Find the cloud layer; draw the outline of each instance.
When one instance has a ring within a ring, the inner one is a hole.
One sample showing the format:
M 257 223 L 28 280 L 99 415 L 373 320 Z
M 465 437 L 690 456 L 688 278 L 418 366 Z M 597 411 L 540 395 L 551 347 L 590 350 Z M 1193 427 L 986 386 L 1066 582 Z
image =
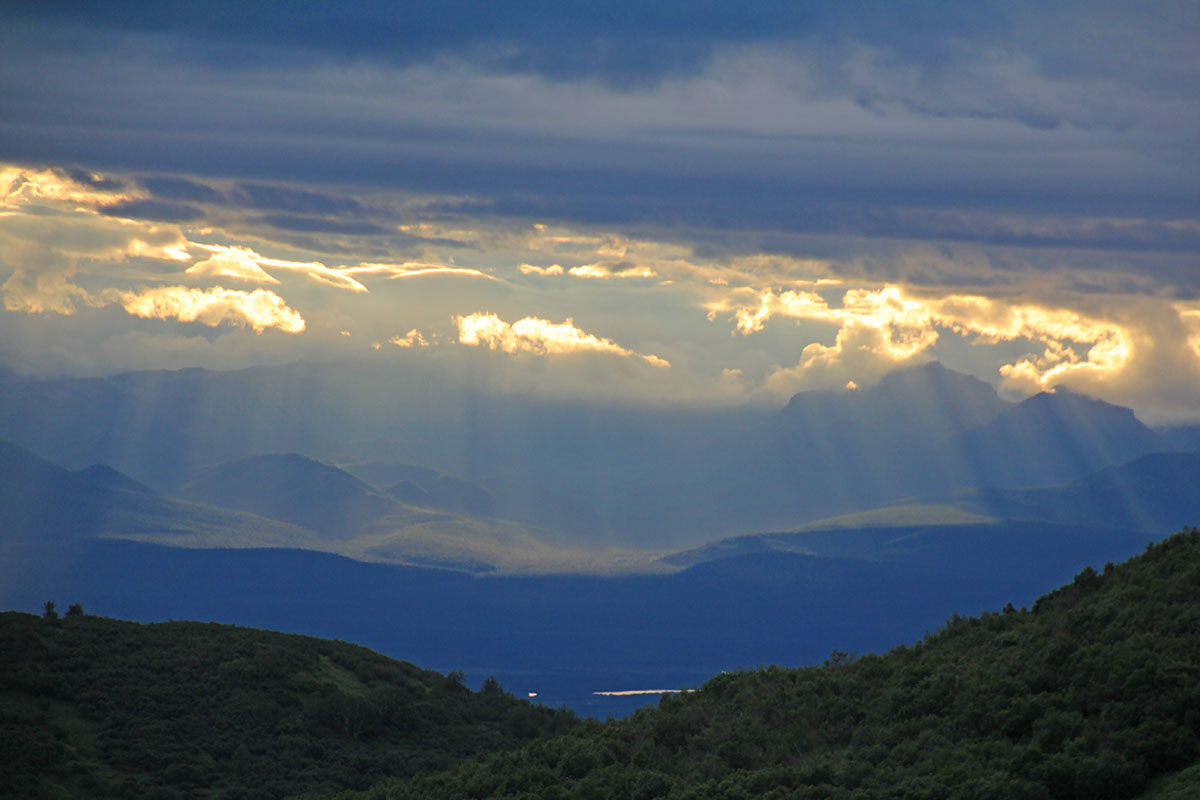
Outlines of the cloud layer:
M 182 322 L 197 322 L 214 327 L 224 322 L 246 327 L 258 334 L 271 327 L 287 333 L 297 334 L 305 331 L 305 321 L 297 312 L 287 306 L 279 296 L 267 290 L 259 289 L 249 292 L 225 289 L 218 287 L 206 290 L 195 289 L 179 286 L 149 288 L 139 292 L 106 291 L 102 296 L 105 301 L 117 303 L 128 313 L 138 317 L 163 320 L 176 319 Z
M 1133 406 L 1148 420 L 1200 420 L 1200 201 L 1200 30 L 1188 3 L 916 3 L 859 13 L 853 5 L 691 3 L 515 4 L 488 15 L 446 4 L 302 4 L 282 20 L 274 4 L 238 3 L 239 26 L 228 26 L 224 2 L 184 8 L 146 2 L 94 2 L 83 8 L 25 4 L 0 33 L 0 149 L 13 164 L 0 168 L 0 357 L 32 372 L 178 362 L 165 351 L 224 365 L 295 357 L 472 358 L 472 369 L 503 371 L 533 361 L 581 394 L 778 404 L 793 390 L 868 384 L 901 365 L 937 358 L 1021 395 L 1063 385 Z
M 560 324 L 534 317 L 525 317 L 511 324 L 504 322 L 496 314 L 476 313 L 456 319 L 459 343 L 470 347 L 481 346 L 511 354 L 530 353 L 537 355 L 560 355 L 589 352 L 636 358 L 656 367 L 670 367 L 669 362 L 656 356 L 638 354 L 607 339 L 587 333 L 576 327 L 570 317 Z

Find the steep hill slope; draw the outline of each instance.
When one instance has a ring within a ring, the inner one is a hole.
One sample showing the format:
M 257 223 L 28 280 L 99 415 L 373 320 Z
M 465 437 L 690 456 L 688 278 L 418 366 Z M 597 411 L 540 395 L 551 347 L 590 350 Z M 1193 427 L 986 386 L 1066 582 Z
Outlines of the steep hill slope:
M 968 463 L 973 485 L 1010 487 L 1048 485 L 1077 479 L 1097 470 L 1129 461 L 1149 453 L 1171 449 L 1164 439 L 1137 420 L 1131 410 L 1060 388 L 1053 393 L 1042 393 L 1029 398 L 987 424 L 968 430 L 956 437 L 953 445 Z
M 1125 464 L 1107 468 L 1065 486 L 1018 490 L 978 490 L 964 493 L 954 500 L 964 506 L 1002 517 L 1091 525 L 1159 532 L 1177 529 L 1191 520 L 1200 519 L 1200 452 L 1151 453 Z
M 1200 516 L 1200 453 L 1153 453 L 1121 465 L 1104 469 L 1069 484 L 1040 488 L 963 490 L 931 502 L 889 506 L 815 521 L 793 532 L 751 534 L 723 539 L 662 557 L 665 563 L 683 567 L 732 556 L 779 551 L 883 561 L 919 571 L 985 575 L 1020 574 L 1051 576 L 1044 568 L 1116 559 L 1139 548 L 1144 542 L 1170 533 Z
M 915 645 L 857 659 L 835 651 L 825 666 L 792 670 L 777 667 L 719 675 L 693 693 L 664 698 L 657 709 L 644 709 L 625 722 L 588 726 L 568 736 L 461 766 L 444 774 L 378 786 L 364 796 L 373 799 L 567 797 L 753 798 L 1016 798 L 1068 800 L 1127 800 L 1147 787 L 1152 778 L 1189 766 L 1200 754 L 1200 580 L 1200 531 L 1193 529 L 1171 537 L 1127 563 L 1098 572 L 1088 567 L 1070 584 L 1039 599 L 1031 611 L 1008 609 L 976 618 L 952 617 L 941 630 Z
M 365 525 L 381 517 L 401 512 L 401 506 L 393 499 L 379 492 L 341 469 L 295 454 L 269 454 L 241 459 L 205 469 L 173 491 L 175 496 L 196 502 L 236 509 L 301 526 L 335 538 L 351 537 Z
M 169 498 L 102 464 L 74 472 L 52 464 L 15 445 L 0 442 L 0 584 L 40 565 L 61 559 L 64 541 L 98 537 L 126 539 L 175 547 L 202 548 L 290 547 L 334 552 L 363 560 L 438 566 L 474 572 L 660 572 L 647 554 L 634 551 L 604 551 L 556 543 L 548 531 L 502 520 L 413 507 L 397 501 L 339 469 L 296 455 L 260 456 L 208 469 L 182 492 L 200 503 Z M 429 483 L 449 503 L 481 507 L 479 487 L 441 476 Z
M 1004 403 L 989 384 L 934 364 L 893 372 L 873 387 L 861 390 L 811 391 L 794 396 L 771 426 L 758 432 L 753 453 L 741 446 L 722 452 L 722 468 L 709 477 L 707 488 L 691 487 L 693 496 L 713 496 L 740 513 L 743 527 L 783 528 L 868 508 L 945 495 L 963 489 L 1040 486 L 1064 483 L 1152 452 L 1174 449 L 1171 442 L 1143 425 L 1131 411 L 1066 390 L 1041 394 L 1016 404 Z
M 372 464 L 371 472 L 409 474 L 421 479 L 421 486 L 407 480 L 386 488 L 373 487 L 343 469 L 295 454 L 275 454 L 250 457 L 203 470 L 173 492 L 189 500 L 244 511 L 313 531 L 320 539 L 300 546 L 332 552 L 364 560 L 444 567 L 472 572 L 583 572 L 658 571 L 648 555 L 632 551 L 597 552 L 594 548 L 556 541 L 555 532 L 493 517 L 495 500 L 486 490 L 469 482 L 416 467 L 387 468 L 401 465 Z M 167 539 L 155 539 L 158 543 L 171 544 Z M 218 541 L 206 546 L 223 546 Z
M 801 554 L 859 560 L 929 579 L 950 576 L 1033 581 L 1036 586 L 1052 585 L 1084 564 L 1119 559 L 1139 549 L 1156 536 L 1140 531 L 1014 520 L 994 520 L 965 524 L 909 524 L 863 523 L 850 527 L 816 524 L 813 528 L 791 533 L 763 534 L 735 537 L 664 557 L 667 562 L 679 566 L 699 565 L 751 554 Z
M 214 797 L 280 797 L 316 787 L 363 787 L 380 778 L 444 767 L 470 754 L 516 746 L 575 725 L 573 715 L 519 701 L 496 687 L 481 693 L 470 692 L 457 681 L 346 643 L 211 624 L 177 622 L 143 625 L 84 615 L 50 619 L 5 612 L 0 615 L 0 769 L 7 796 L 79 798 L 121 797 L 203 798 Z
M 0 440 L 0 550 L 4 550 L 9 567 L 23 559 L 51 558 L 63 541 L 91 537 L 154 538 L 160 541 L 189 544 L 196 540 L 228 547 L 245 546 L 249 541 L 260 547 L 285 545 L 299 547 L 311 545 L 312 535 L 292 526 L 234 511 L 179 501 L 164 497 L 129 477 L 102 464 L 71 472 L 17 446 Z

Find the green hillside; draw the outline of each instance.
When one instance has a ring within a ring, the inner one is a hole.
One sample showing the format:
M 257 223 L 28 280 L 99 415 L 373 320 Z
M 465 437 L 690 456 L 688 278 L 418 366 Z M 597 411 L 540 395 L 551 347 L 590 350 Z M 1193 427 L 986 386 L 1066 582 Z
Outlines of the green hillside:
M 1083 570 L 1071 583 L 1043 597 L 1029 610 L 1011 608 L 974 618 L 954 617 L 918 643 L 859 658 L 835 652 L 823 667 L 767 668 L 718 675 L 695 692 L 673 695 L 625 720 L 601 723 L 520 702 L 495 685 L 475 694 L 453 680 L 345 643 L 213 624 L 175 622 L 143 625 L 75 614 L 53 619 L 6 612 L 0 620 L 0 796 L 27 798 L 357 798 L 365 800 L 424 798 L 804 798 L 930 800 L 1163 800 L 1196 796 L 1200 750 L 1200 530 L 1178 533 L 1122 565 Z
M 496 685 L 476 694 L 458 680 L 399 662 L 352 644 L 215 624 L 176 622 L 143 625 L 77 614 L 50 619 L 19 613 L 2 613 L 0 623 L 0 797 L 37 798 L 276 798 L 312 789 L 365 788 L 383 778 L 443 768 L 478 753 L 520 746 L 540 736 L 563 732 L 579 724 L 573 714 L 532 705 L 508 695 Z
M 955 617 L 919 643 L 856 659 L 836 652 L 825 666 L 790 670 L 777 667 L 719 675 L 693 693 L 665 697 L 657 709 L 645 709 L 622 722 L 588 723 L 564 737 L 463 764 L 442 774 L 380 784 L 366 798 L 766 798 L 1074 800 L 1126 800 L 1152 788 L 1152 797 L 1194 796 L 1195 770 L 1151 783 L 1194 763 L 1200 753 L 1200 535 L 1194 528 L 1171 537 L 1122 565 L 1082 571 L 1072 583 L 1042 597 L 1029 611 L 1010 608 L 976 618 Z

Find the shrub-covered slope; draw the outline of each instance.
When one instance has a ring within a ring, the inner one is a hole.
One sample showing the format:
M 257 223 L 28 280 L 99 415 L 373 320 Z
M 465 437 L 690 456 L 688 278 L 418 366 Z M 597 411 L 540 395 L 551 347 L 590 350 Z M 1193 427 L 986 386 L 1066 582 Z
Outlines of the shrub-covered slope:
M 25 614 L 2 613 L 0 623 L 0 796 L 31 798 L 272 798 L 314 789 L 364 788 L 386 777 L 444 768 L 469 755 L 522 745 L 539 736 L 564 732 L 578 723 L 572 714 L 530 705 L 496 688 L 475 694 L 454 679 L 345 643 L 216 624 L 177 622 L 144 625 L 85 615 L 48 619 Z
M 460 765 L 445 773 L 375 786 L 369 798 L 784 798 L 1080 800 L 1127 799 L 1146 789 L 1152 779 L 1194 763 L 1200 750 L 1200 532 L 1194 529 L 1175 535 L 1122 565 L 1082 571 L 1073 582 L 1041 598 L 1030 611 L 1008 609 L 976 618 L 955 617 L 919 643 L 857 660 L 835 653 L 826 666 L 795 669 L 771 668 L 719 675 L 693 693 L 670 697 L 622 722 L 590 723 L 563 737 Z

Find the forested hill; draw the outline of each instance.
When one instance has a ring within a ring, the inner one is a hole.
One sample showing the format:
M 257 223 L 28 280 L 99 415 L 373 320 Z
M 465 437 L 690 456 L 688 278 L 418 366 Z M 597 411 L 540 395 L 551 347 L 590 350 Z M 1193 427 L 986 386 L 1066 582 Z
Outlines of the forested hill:
M 860 658 L 835 653 L 824 667 L 761 669 L 718 675 L 694 693 L 671 696 L 623 721 L 601 723 L 519 701 L 498 687 L 471 693 L 460 682 L 349 644 L 222 625 L 178 622 L 142 625 L 79 614 L 50 618 L 0 613 L 0 796 L 28 798 L 362 798 L 759 798 L 1097 800 L 1138 797 L 1159 776 L 1177 775 L 1162 797 L 1195 796 L 1200 786 L 1200 759 L 1200 530 L 1175 534 L 1125 564 L 1080 572 L 1074 582 L 1038 600 L 1031 611 L 1008 609 L 976 618 L 955 617 L 919 643 Z
M 276 798 L 314 789 L 365 788 L 383 778 L 447 767 L 466 756 L 523 745 L 537 737 L 561 733 L 579 724 L 573 713 L 531 705 L 490 684 L 487 691 L 471 692 L 457 678 L 423 670 L 347 643 L 216 624 L 173 622 L 144 625 L 73 613 L 56 619 L 4 612 L 0 616 L 0 798 Z
M 1193 528 L 1149 547 L 1144 554 L 1118 566 L 1083 570 L 1073 582 L 1039 599 L 1031 611 L 1009 609 L 975 618 L 954 617 L 938 632 L 913 645 L 855 659 L 837 653 L 825 667 L 763 669 L 719 675 L 694 693 L 665 697 L 657 709 L 644 709 L 623 722 L 589 723 L 566 736 L 464 764 L 442 774 L 382 784 L 364 795 L 372 800 L 419 798 L 812 798 L 912 800 L 1002 798 L 1006 800 L 1126 800 L 1140 795 L 1155 778 L 1195 763 L 1200 750 L 1200 533 Z M 1192 769 L 1184 792 L 1199 789 Z

